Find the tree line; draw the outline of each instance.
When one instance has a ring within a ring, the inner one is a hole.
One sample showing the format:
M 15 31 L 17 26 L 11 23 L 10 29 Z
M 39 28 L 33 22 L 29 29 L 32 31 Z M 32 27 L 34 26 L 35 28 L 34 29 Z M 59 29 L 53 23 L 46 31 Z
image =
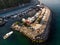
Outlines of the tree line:
M 20 4 L 27 3 L 31 1 L 29 0 L 0 0 L 0 9 L 12 7 L 17 6 Z

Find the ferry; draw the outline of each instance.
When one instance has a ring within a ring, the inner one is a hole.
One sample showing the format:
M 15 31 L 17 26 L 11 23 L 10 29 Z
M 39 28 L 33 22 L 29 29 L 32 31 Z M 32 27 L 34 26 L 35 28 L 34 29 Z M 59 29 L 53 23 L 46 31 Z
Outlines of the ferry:
M 3 37 L 3 39 L 7 39 L 9 37 L 13 34 L 13 31 L 9 31 L 11 32 L 5 34 Z

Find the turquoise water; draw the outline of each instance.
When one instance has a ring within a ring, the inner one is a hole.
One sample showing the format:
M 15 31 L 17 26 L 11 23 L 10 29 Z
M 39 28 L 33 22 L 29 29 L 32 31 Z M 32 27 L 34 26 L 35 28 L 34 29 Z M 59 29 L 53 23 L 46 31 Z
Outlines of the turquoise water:
M 60 0 L 39 0 L 42 2 L 49 7 L 50 7 L 53 13 L 53 19 L 51 25 L 51 34 L 49 39 L 48 42 L 47 42 L 43 45 L 60 45 Z M 14 34 L 9 37 L 9 38 L 5 40 L 4 41 L 3 36 L 8 32 L 12 30 L 9 28 L 11 26 L 12 22 L 15 22 L 13 20 L 9 20 L 9 21 L 4 27 L 0 27 L 0 45 L 33 45 L 31 41 L 21 34 L 21 33 L 14 31 Z M 40 45 L 40 44 L 39 43 L 39 45 Z

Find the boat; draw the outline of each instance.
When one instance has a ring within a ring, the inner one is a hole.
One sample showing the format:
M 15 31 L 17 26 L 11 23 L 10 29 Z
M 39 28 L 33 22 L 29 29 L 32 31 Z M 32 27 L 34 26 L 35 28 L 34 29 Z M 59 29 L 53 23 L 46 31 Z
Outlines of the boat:
M 6 20 L 2 17 L 0 17 L 0 26 L 3 26 L 6 22 Z
M 3 39 L 7 39 L 9 37 L 13 34 L 13 31 L 11 31 L 7 33 L 3 36 Z

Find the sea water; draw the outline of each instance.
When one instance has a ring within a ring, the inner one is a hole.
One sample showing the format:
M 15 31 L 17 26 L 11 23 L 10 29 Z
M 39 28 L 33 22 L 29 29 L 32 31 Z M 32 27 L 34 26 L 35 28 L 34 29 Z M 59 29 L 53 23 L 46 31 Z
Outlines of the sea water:
M 51 34 L 49 39 L 48 40 L 44 45 L 60 45 L 60 0 L 39 0 L 46 5 L 52 10 L 53 16 L 51 24 L 51 28 L 50 31 L 51 29 Z M 10 37 L 5 40 L 3 38 L 4 35 L 10 31 L 11 31 L 10 27 L 13 22 L 14 22 L 12 18 L 11 20 L 7 21 L 9 22 L 4 25 L 6 26 L 0 27 L 0 45 L 33 45 L 33 43 L 29 40 L 31 39 L 29 39 L 19 32 L 15 31 L 14 32 Z M 38 45 L 40 45 L 39 43 Z
M 39 0 L 42 2 L 46 5 L 52 10 L 53 16 L 52 22 L 51 25 L 51 34 L 49 40 L 46 45 L 60 45 L 60 0 Z

